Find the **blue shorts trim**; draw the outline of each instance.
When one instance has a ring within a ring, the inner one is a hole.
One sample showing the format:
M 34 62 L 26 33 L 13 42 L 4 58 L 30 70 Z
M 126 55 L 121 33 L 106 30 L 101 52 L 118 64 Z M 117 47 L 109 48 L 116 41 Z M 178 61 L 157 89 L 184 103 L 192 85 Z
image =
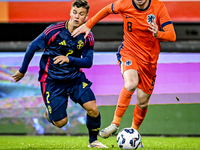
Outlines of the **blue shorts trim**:
M 96 100 L 95 96 L 92 90 L 89 88 L 88 90 L 84 92 L 82 96 L 80 98 L 78 102 L 81 106 L 85 103 L 93 100 Z

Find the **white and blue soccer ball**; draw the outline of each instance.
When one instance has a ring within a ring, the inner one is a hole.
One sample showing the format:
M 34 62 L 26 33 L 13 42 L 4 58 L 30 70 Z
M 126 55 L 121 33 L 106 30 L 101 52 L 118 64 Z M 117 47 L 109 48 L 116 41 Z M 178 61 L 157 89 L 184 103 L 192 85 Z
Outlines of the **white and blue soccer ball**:
M 122 149 L 137 149 L 141 142 L 141 136 L 139 132 L 135 129 L 131 128 L 125 128 L 123 129 L 118 133 L 117 138 L 117 142 L 118 146 Z

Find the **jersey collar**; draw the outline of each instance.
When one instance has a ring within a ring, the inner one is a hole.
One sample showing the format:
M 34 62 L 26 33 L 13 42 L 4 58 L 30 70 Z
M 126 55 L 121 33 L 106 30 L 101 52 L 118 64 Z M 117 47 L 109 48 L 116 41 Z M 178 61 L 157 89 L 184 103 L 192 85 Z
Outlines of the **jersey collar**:
M 65 28 L 68 29 L 68 21 L 66 21 L 65 24 Z
M 132 0 L 133 6 L 138 10 L 143 11 L 147 10 L 150 6 L 151 2 L 151 0 L 149 0 L 149 4 L 148 5 L 145 9 L 142 9 L 138 8 L 134 1 L 135 0 Z

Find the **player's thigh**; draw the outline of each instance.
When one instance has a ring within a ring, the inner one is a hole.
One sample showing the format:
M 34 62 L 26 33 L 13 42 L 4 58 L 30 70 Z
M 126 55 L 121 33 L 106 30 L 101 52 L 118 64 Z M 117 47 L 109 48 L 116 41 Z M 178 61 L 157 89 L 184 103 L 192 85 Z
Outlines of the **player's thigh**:
M 68 120 L 68 115 L 67 117 L 66 108 L 68 107 L 64 107 L 67 105 L 63 105 L 53 114 L 57 116 L 53 116 L 53 122 L 55 126 L 56 124 L 56 126 L 61 128 L 62 127 L 67 124 Z
M 134 92 L 134 91 L 137 87 L 138 86 L 139 78 L 137 70 L 131 69 L 127 70 L 126 70 L 123 75 L 125 83 L 125 88 L 130 91 Z
M 133 56 L 126 54 L 122 54 L 120 59 L 118 59 L 118 63 L 120 67 L 121 71 L 121 72 L 123 75 L 125 71 L 133 69 L 137 71 L 138 71 L 138 65 L 136 60 Z
M 59 121 L 67 117 L 67 113 L 66 113 L 68 98 L 67 91 L 65 89 L 65 84 L 58 84 L 54 82 L 44 82 L 46 83 L 41 83 L 41 88 L 44 101 L 45 104 L 47 108 L 49 114 L 51 118 L 54 122 Z
M 69 94 L 70 97 L 73 102 L 78 103 L 82 105 L 84 102 L 85 101 L 81 102 L 80 100 L 81 96 L 82 98 L 84 94 L 89 88 L 90 90 L 90 88 L 92 84 L 92 82 L 91 82 L 86 78 L 84 73 L 81 74 L 81 75 L 76 81 L 73 85 L 73 86 L 70 91 Z M 95 99 L 94 95 L 93 97 L 93 101 Z
M 80 98 L 78 102 L 80 103 L 78 104 L 81 104 L 83 108 L 87 111 L 88 115 L 94 117 L 98 116 L 99 113 L 97 104 L 96 103 L 95 96 L 92 90 L 89 88 L 90 89 L 86 90 Z
M 138 70 L 138 64 L 136 60 L 133 56 L 126 54 L 122 54 L 121 56 L 121 60 L 120 58 L 119 63 L 121 71 L 122 74 L 125 82 L 125 88 L 130 91 L 133 92 L 134 92 L 134 91 L 137 87 L 139 81 Z
M 151 95 L 154 89 L 155 82 L 156 76 L 156 65 L 148 64 L 142 64 L 142 62 L 139 66 L 139 79 L 138 88 L 139 88 L 144 92 L 147 94 Z

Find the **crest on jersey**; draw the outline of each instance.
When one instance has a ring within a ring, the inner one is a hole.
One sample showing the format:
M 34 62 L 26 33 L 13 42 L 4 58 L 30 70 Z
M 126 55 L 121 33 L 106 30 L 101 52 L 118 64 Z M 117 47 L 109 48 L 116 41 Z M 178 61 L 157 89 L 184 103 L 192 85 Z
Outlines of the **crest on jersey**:
M 147 16 L 147 23 L 149 24 L 153 22 L 153 20 L 155 20 L 156 19 L 154 15 L 152 14 L 151 14 Z
M 126 61 L 125 64 L 125 66 L 129 66 L 132 65 L 132 61 Z
M 83 47 L 84 43 L 82 40 L 79 40 L 77 45 L 77 49 L 79 49 L 79 50 Z

